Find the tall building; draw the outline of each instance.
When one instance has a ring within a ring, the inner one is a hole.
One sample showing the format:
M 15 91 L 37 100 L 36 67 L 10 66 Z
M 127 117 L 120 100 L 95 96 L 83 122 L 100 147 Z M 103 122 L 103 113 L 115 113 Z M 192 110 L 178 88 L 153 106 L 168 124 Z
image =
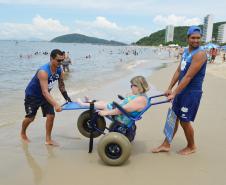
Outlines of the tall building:
M 217 42 L 220 43 L 226 43 L 226 24 L 221 24 L 218 28 L 218 33 Z
M 211 14 L 207 15 L 208 16 L 204 17 L 203 32 L 203 41 L 207 43 L 208 42 L 212 41 L 213 24 L 213 15 L 209 15 Z
M 174 26 L 172 25 L 168 25 L 166 28 L 165 37 L 165 41 L 166 43 L 172 41 L 173 41 L 174 33 Z

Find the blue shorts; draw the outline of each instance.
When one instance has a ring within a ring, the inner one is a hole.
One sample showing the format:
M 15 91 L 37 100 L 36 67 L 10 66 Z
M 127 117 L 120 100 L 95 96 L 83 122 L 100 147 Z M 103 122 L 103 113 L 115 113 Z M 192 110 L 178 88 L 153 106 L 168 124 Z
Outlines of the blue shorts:
M 202 95 L 202 91 L 195 90 L 193 91 L 189 91 L 178 94 L 174 99 L 172 108 L 175 113 L 181 122 L 188 122 L 192 121 L 192 123 L 195 119 L 199 106 Z

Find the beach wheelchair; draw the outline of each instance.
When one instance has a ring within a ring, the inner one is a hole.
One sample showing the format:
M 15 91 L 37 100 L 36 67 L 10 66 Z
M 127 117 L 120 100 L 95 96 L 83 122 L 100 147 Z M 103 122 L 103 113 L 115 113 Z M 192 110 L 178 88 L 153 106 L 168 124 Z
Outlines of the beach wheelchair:
M 136 121 L 140 120 L 145 112 L 153 105 L 155 105 L 170 102 L 167 100 L 156 102 L 151 102 L 155 98 L 165 96 L 165 94 L 159 94 L 161 95 L 152 96 L 148 98 L 148 102 L 145 108 L 135 117 L 131 116 L 125 109 L 117 103 L 113 102 L 114 107 L 120 110 L 121 113 L 130 119 L 130 123 L 127 125 L 121 123 L 115 119 L 115 116 L 107 116 L 103 117 L 98 114 L 98 110 L 95 109 L 94 104 L 95 101 L 90 102 L 90 107 L 81 107 L 78 103 L 74 102 L 69 102 L 62 105 L 62 110 L 70 110 L 87 109 L 82 113 L 81 113 L 78 119 L 77 124 L 78 129 L 81 134 L 86 137 L 90 139 L 89 144 L 89 153 L 92 153 L 93 147 L 93 140 L 101 135 L 105 135 L 99 140 L 97 149 L 99 157 L 101 158 L 103 162 L 109 165 L 115 166 L 120 165 L 127 161 L 131 153 L 131 143 L 134 139 L 136 134 Z M 107 128 L 105 118 L 110 120 L 110 124 Z M 119 99 L 124 99 L 122 96 L 118 95 Z

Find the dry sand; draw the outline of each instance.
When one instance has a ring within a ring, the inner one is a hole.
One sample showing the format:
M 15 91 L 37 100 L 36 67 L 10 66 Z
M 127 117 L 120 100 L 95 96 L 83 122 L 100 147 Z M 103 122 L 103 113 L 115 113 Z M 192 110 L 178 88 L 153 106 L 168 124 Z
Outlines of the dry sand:
M 219 54 L 216 58 L 215 62 L 213 64 L 209 64 L 207 70 L 207 72 L 217 77 L 221 78 L 226 79 L 226 62 L 222 62 L 222 56 L 220 55 Z
M 226 144 L 225 140 L 226 126 L 226 80 L 208 72 L 204 84 L 204 91 L 202 100 L 196 120 L 194 124 L 195 138 L 198 149 L 196 153 L 189 156 L 181 156 L 176 153 L 179 149 L 183 148 L 186 144 L 185 138 L 182 129 L 180 128 L 173 142 L 171 151 L 168 153 L 154 154 L 150 152 L 151 148 L 158 146 L 164 138 L 163 129 L 167 111 L 170 104 L 159 105 L 151 107 L 146 113 L 141 121 L 137 123 L 138 128 L 136 138 L 133 144 L 132 154 L 130 158 L 123 166 L 115 167 L 106 166 L 98 157 L 96 149 L 97 139 L 94 144 L 94 150 L 92 154 L 88 154 L 88 140 L 79 134 L 76 127 L 77 112 L 73 111 L 64 112 L 57 114 L 53 133 L 53 137 L 60 143 L 60 147 L 48 147 L 44 145 L 45 128 L 44 119 L 37 115 L 37 120 L 29 127 L 28 134 L 32 142 L 28 145 L 22 144 L 19 138 L 19 132 L 21 124 L 21 119 L 16 125 L 0 128 L 0 156 L 1 160 L 0 171 L 0 185 L 76 185 L 86 185 L 90 184 L 95 185 L 150 185 L 148 184 L 160 185 L 167 184 L 172 185 L 176 184 L 191 185 L 226 185 L 226 179 L 225 175 L 226 169 Z M 173 64 L 168 67 L 155 72 L 149 79 L 154 86 L 161 90 L 166 89 L 175 69 L 177 64 Z M 99 98 L 106 97 L 112 97 L 123 87 L 118 84 L 110 84 L 107 88 L 99 90 Z

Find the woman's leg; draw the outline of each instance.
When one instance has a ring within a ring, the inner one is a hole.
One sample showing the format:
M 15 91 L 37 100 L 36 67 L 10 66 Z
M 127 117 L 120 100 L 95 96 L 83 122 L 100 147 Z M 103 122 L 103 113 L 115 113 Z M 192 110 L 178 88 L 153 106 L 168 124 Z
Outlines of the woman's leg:
M 98 101 L 94 102 L 94 104 L 95 108 L 103 110 L 103 109 L 107 109 L 107 105 L 108 103 L 104 101 Z M 82 106 L 90 106 L 90 103 L 86 102 L 84 102 L 80 99 L 77 99 L 77 102 Z

